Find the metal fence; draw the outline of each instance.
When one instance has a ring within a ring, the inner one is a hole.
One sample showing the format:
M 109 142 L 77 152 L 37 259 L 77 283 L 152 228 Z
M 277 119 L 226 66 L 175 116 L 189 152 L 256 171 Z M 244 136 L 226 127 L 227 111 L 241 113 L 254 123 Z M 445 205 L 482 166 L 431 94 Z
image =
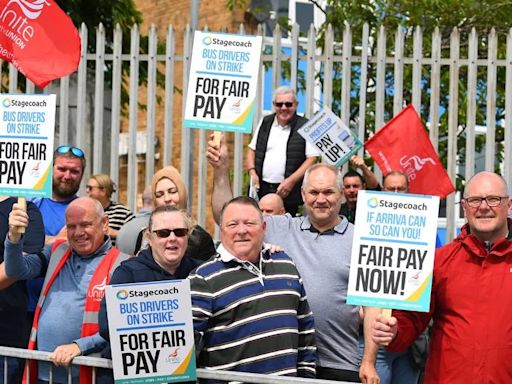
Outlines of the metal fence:
M 293 377 L 286 377 L 225 371 L 217 371 L 202 369 L 197 369 L 197 377 L 200 379 L 213 379 L 227 382 L 232 381 L 249 383 L 270 384 L 331 384 L 336 383 L 347 384 L 347 382 L 313 379 L 308 379 Z M 48 362 L 48 364 L 52 364 L 49 359 L 50 352 L 32 351 L 24 349 L 5 347 L 0 346 L 0 355 L 4 359 L 0 359 L 0 363 L 4 365 L 4 378 L 0 378 L 3 382 L 7 383 L 7 367 L 6 358 L 11 357 Z M 96 368 L 101 368 L 112 369 L 112 364 L 111 360 L 102 358 L 83 356 L 73 358 L 72 364 L 77 365 L 93 367 L 92 384 L 96 384 Z M 71 369 L 68 369 L 68 383 L 72 384 L 71 373 Z
M 272 89 L 281 83 L 284 71 L 290 85 L 303 93 L 305 101 L 305 115 L 310 116 L 323 106 L 333 107 L 364 141 L 371 131 L 377 130 L 407 103 L 412 103 L 427 123 L 435 149 L 442 147 L 449 176 L 454 181 L 458 175 L 470 176 L 478 169 L 493 170 L 498 167 L 510 185 L 512 180 L 512 108 L 512 80 L 512 31 L 507 35 L 505 49 L 494 31 L 481 37 L 474 31 L 463 40 L 456 29 L 446 40 L 436 28 L 432 35 L 424 36 L 421 29 L 388 31 L 383 28 L 373 32 L 367 24 L 356 37 L 349 26 L 343 26 L 343 34 L 338 34 L 329 26 L 323 35 L 323 46 L 318 41 L 318 34 L 312 25 L 306 37 L 300 36 L 298 24 L 286 35 L 277 27 L 272 37 L 264 37 L 261 78 L 254 123 L 265 113 L 263 101 Z M 166 32 L 165 41 L 159 40 L 156 28 L 150 27 L 148 35 L 147 53 L 142 54 L 140 46 L 141 37 L 138 26 L 132 27 L 129 53 L 122 50 L 122 30 L 118 27 L 114 32 L 111 44 L 106 44 L 105 31 L 101 25 L 97 27 L 95 52 L 87 52 L 87 27 L 83 25 L 80 31 L 82 42 L 81 64 L 76 73 L 53 83 L 44 91 L 58 94 L 57 143 L 72 143 L 85 149 L 90 159 L 86 175 L 105 171 L 117 182 L 126 186 L 127 205 L 133 209 L 143 185 L 149 183 L 156 165 L 177 164 L 176 159 L 181 159 L 181 171 L 191 192 L 189 205 L 195 208 L 198 223 L 203 226 L 206 220 L 207 166 L 205 156 L 206 131 L 185 129 L 181 124 L 194 32 L 185 28 L 178 45 L 176 32 L 170 25 Z M 233 140 L 235 193 L 242 193 L 244 141 L 243 134 L 235 134 Z M 456 198 L 453 194 L 446 199 L 447 237 L 453 236 L 458 212 Z M 18 75 L 11 65 L 8 85 L 10 93 L 19 91 Z M 480 154 L 483 159 L 479 165 L 475 144 L 480 128 L 485 144 Z M 126 116 L 122 116 L 122 83 L 127 86 L 129 97 Z M 144 87 L 138 86 L 141 68 L 148 74 Z M 157 87 L 158 71 L 164 75 L 164 87 Z M 123 75 L 123 65 L 129 65 L 129 75 Z M 28 81 L 26 92 L 34 92 L 34 87 Z M 166 47 L 161 51 L 157 50 L 158 42 Z M 197 176 L 197 188 L 193 188 L 193 178 Z M 497 52 L 505 52 L 507 57 L 500 57 Z M 174 88 L 182 89 L 182 97 Z M 505 116 L 497 122 L 496 115 Z M 466 140 L 460 145 L 461 134 Z M 176 136 L 182 143 L 176 146 Z M 497 148 L 503 151 L 497 157 Z

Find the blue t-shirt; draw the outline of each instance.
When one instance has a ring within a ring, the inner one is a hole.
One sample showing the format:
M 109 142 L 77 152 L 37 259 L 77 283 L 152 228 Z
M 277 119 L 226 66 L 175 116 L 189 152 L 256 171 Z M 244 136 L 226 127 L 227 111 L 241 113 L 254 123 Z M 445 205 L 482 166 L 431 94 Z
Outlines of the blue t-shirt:
M 70 200 L 64 201 L 56 201 L 49 198 L 37 198 L 32 200 L 34 204 L 38 207 L 42 215 L 45 228 L 45 234 L 50 236 L 54 236 L 58 234 L 65 225 L 65 211 L 67 207 L 77 196 L 75 194 Z

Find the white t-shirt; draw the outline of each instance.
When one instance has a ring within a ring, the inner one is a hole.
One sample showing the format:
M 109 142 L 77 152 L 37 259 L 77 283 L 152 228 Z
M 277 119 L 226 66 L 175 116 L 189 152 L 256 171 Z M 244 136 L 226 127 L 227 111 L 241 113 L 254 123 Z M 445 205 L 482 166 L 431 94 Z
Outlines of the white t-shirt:
M 262 180 L 268 183 L 276 184 L 282 182 L 285 177 L 286 156 L 287 144 L 291 129 L 289 125 L 283 127 L 279 125 L 275 117 L 270 130 L 262 171 Z M 320 155 L 313 145 L 306 141 L 305 151 L 306 157 L 314 157 Z M 249 145 L 249 148 L 255 151 L 258 134 L 263 120 L 261 120 L 256 129 Z

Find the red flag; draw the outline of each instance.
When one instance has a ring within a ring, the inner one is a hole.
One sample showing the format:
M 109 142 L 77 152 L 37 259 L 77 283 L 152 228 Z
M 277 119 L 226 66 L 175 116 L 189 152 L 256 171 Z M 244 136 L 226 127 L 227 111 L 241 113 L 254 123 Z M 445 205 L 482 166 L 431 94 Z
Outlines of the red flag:
M 365 143 L 365 148 L 375 160 L 384 174 L 397 170 L 404 172 L 408 177 L 410 193 L 434 195 L 444 198 L 455 190 L 453 184 L 437 155 L 418 115 L 413 106 L 409 105 L 397 115 Z
M 0 57 L 14 64 L 17 69 L 38 86 L 43 88 L 51 81 L 69 74 L 77 69 L 80 59 L 80 38 L 77 30 L 70 19 L 58 6 L 53 0 L 0 0 Z

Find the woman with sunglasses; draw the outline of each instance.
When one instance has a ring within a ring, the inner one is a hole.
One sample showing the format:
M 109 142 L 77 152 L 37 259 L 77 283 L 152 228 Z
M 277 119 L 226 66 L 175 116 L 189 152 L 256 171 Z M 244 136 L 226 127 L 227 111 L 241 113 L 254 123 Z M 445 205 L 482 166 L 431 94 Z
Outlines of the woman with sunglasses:
M 184 257 L 192 231 L 194 227 L 192 218 L 184 211 L 170 205 L 161 205 L 152 212 L 149 218 L 149 224 L 145 232 L 148 243 L 148 248 L 141 250 L 136 257 L 125 260 L 114 272 L 109 284 L 115 284 L 156 281 L 180 279 L 185 279 L 194 268 L 202 262 L 190 257 Z M 102 300 L 99 317 L 100 335 L 109 342 L 108 320 L 105 300 Z M 108 383 L 113 383 L 112 370 L 100 370 L 97 382 L 101 384 Z M 109 344 L 102 354 L 106 358 L 112 358 Z
M 177 169 L 171 166 L 166 166 L 155 173 L 152 179 L 152 187 L 154 203 L 155 207 L 165 206 L 169 205 L 185 210 L 187 209 L 187 191 L 183 180 Z M 143 236 L 144 230 L 148 225 L 149 214 L 141 215 L 124 225 L 118 233 L 116 246 L 124 253 L 135 255 L 146 246 L 146 241 Z M 211 236 L 200 225 L 195 225 L 188 239 L 188 249 L 185 256 L 190 256 L 200 260 L 207 260 L 215 254 L 216 250 Z

